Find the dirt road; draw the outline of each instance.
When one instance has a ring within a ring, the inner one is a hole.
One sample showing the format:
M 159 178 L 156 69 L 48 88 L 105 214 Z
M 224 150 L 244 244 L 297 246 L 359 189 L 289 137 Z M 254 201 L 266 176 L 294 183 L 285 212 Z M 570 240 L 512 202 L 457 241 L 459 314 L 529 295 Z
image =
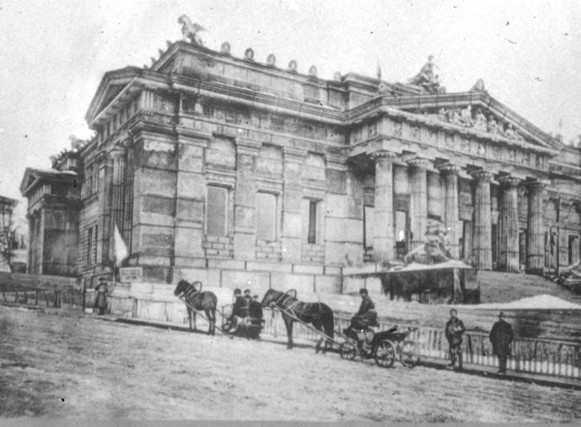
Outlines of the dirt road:
M 409 370 L 398 365 L 388 371 L 369 364 L 343 361 L 336 354 L 316 355 L 309 349 L 286 350 L 285 346 L 264 342 L 245 341 L 107 322 L 77 313 L 52 311 L 44 312 L 0 306 L 0 416 L 39 416 L 81 418 L 262 420 L 373 421 L 473 421 L 497 422 L 573 420 L 581 418 L 580 393 L 576 391 L 489 379 L 420 367 Z

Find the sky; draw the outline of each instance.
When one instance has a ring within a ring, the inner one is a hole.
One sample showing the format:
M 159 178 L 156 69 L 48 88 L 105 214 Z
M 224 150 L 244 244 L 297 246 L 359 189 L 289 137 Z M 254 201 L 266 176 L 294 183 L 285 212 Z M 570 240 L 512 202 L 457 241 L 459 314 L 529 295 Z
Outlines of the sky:
M 467 91 L 481 77 L 492 96 L 546 132 L 561 133 L 567 143 L 581 133 L 581 3 L 577 0 L 480 1 L 346 0 L 197 0 L 193 1 L 97 0 L 88 1 L 0 0 L 0 195 L 20 199 L 19 186 L 26 167 L 50 168 L 50 156 L 69 146 L 69 135 L 88 139 L 92 134 L 83 118 L 105 72 L 131 65 L 151 65 L 151 57 L 159 57 L 158 49 L 166 49 L 166 41 L 178 41 L 182 35 L 178 17 L 183 13 L 207 29 L 201 35 L 207 47 L 218 50 L 223 41 L 230 41 L 233 56 L 242 57 L 246 48 L 253 47 L 256 61 L 265 62 L 268 54 L 274 53 L 281 68 L 295 58 L 300 72 L 306 73 L 311 65 L 316 65 L 320 77 L 330 79 L 337 70 L 344 74 L 351 71 L 375 77 L 378 63 L 387 82 L 405 82 L 417 73 L 430 55 L 434 55 L 442 83 L 449 92 Z M 21 200 L 19 214 L 25 213 L 26 201 Z

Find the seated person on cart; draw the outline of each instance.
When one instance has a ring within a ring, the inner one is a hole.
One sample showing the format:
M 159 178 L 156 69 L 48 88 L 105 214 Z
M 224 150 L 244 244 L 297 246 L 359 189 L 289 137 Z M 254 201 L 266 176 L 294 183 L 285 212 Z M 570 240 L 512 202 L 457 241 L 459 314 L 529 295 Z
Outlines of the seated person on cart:
M 242 291 L 238 288 L 234 290 L 234 301 L 231 314 L 226 323 L 225 328 L 226 332 L 233 333 L 237 331 L 239 324 L 241 320 L 248 317 L 248 303 L 247 299 L 242 296 Z
M 369 296 L 367 289 L 362 288 L 359 292 L 362 299 L 358 312 L 352 317 L 351 322 L 351 328 L 359 330 L 368 329 L 366 328 L 379 326 L 377 322 L 377 314 L 375 310 L 375 306 L 373 302 Z

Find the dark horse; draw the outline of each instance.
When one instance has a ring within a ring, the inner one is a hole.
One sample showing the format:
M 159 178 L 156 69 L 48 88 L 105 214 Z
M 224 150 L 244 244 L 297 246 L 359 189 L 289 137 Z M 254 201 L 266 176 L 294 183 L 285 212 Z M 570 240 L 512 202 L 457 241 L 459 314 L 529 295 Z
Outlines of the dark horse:
M 204 311 L 209 324 L 209 329 L 208 334 L 214 335 L 215 333 L 216 312 L 217 304 L 217 298 L 214 293 L 207 291 L 202 292 L 196 289 L 196 285 L 201 288 L 202 282 L 196 281 L 190 284 L 190 283 L 182 279 L 178 284 L 174 292 L 174 296 L 183 297 L 187 307 L 190 330 L 197 330 L 196 323 L 196 311 Z M 193 319 L 193 326 L 192 323 L 192 317 Z
M 330 307 L 322 303 L 305 303 L 290 295 L 270 288 L 266 293 L 261 303 L 264 308 L 272 305 L 281 309 L 283 319 L 286 325 L 288 341 L 287 348 L 293 349 L 292 330 L 294 320 L 292 316 L 308 324 L 312 324 L 316 329 L 326 334 L 328 338 L 333 339 L 334 331 L 334 316 Z M 331 344 L 328 339 L 321 337 L 316 346 L 316 351 L 319 352 L 323 341 L 325 341 L 325 345 L 323 348 L 323 354 L 326 350 L 327 346 Z

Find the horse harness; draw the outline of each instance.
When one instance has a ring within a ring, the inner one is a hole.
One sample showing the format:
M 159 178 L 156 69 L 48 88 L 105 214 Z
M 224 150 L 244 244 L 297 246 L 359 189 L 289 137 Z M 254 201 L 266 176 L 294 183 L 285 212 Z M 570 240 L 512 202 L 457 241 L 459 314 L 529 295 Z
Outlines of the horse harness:
M 299 315 L 305 316 L 320 317 L 322 313 L 322 307 L 320 302 L 317 304 L 319 307 L 318 313 L 309 313 L 304 311 L 297 313 L 296 307 L 301 304 L 306 305 L 308 304 L 302 302 L 296 298 L 289 295 L 289 293 L 287 292 L 277 299 L 273 304 L 282 306 L 294 316 L 298 318 Z M 289 301 L 291 305 L 286 305 Z M 291 300 L 295 301 L 290 301 Z

